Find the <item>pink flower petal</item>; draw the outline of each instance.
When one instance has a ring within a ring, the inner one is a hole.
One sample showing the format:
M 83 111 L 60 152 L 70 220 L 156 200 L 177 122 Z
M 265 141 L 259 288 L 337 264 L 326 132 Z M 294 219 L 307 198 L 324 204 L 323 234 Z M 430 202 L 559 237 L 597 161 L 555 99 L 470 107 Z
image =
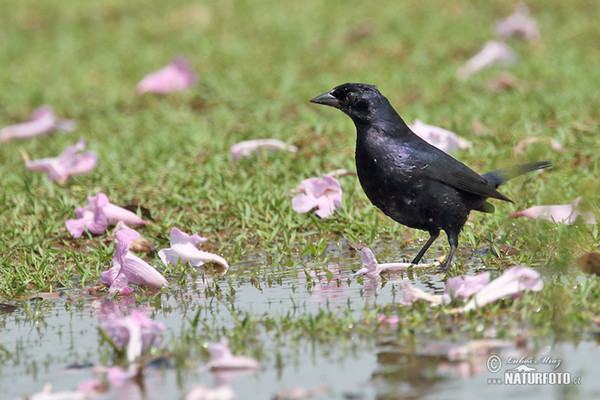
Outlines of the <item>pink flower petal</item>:
M 577 197 L 572 204 L 540 206 L 534 206 L 524 210 L 511 214 L 511 217 L 515 218 L 524 216 L 533 219 L 540 219 L 550 222 L 566 224 L 571 224 L 577 221 L 580 217 L 585 224 L 596 224 L 596 220 L 594 214 L 590 212 L 580 212 L 578 207 L 581 197 Z
M 283 150 L 291 152 L 297 152 L 298 148 L 292 145 L 289 145 L 282 141 L 277 139 L 257 139 L 253 140 L 250 140 L 239 142 L 231 146 L 232 158 L 233 161 L 237 161 L 241 157 L 248 158 L 253 153 L 259 152 L 263 149 L 270 151 L 274 151 Z
M 502 274 L 502 275 L 491 282 L 482 289 L 463 307 L 462 311 L 468 311 L 473 309 L 482 307 L 487 304 L 502 298 L 519 293 L 524 290 L 540 291 L 543 287 L 543 283 L 538 272 L 528 268 L 520 266 L 514 266 Z
M 292 208 L 299 213 L 305 213 L 316 207 L 315 214 L 322 218 L 326 218 L 333 215 L 335 208 L 342 208 L 342 190 L 340 184 L 334 177 L 325 174 L 320 178 L 315 177 L 307 179 L 301 182 L 296 189 L 300 194 L 296 195 L 292 200 Z
M 88 205 L 83 208 L 76 208 L 75 213 L 78 219 L 70 219 L 65 223 L 69 231 L 75 238 L 79 238 L 86 227 L 92 234 L 101 234 L 106 231 L 108 224 L 116 224 L 123 220 L 127 226 L 133 226 L 144 225 L 148 223 L 140 218 L 135 213 L 110 203 L 107 197 L 104 193 L 100 193 L 96 196 L 88 196 Z
M 461 149 L 466 149 L 472 146 L 472 143 L 467 140 L 448 130 L 435 126 L 426 124 L 417 119 L 409 128 L 420 137 L 429 143 L 447 153 L 449 153 Z
M 433 264 L 422 264 L 400 263 L 387 263 L 379 264 L 376 259 L 372 251 L 368 247 L 364 247 L 361 251 L 362 262 L 363 268 L 352 275 L 355 276 L 365 275 L 370 278 L 378 278 L 381 273 L 385 271 L 392 272 L 406 272 L 411 267 L 415 269 L 430 268 Z
M 472 276 L 459 276 L 448 279 L 445 286 L 445 292 L 443 296 L 443 303 L 449 304 L 454 299 L 466 299 L 482 290 L 490 281 L 490 272 L 485 272 Z
M 165 265 L 172 264 L 177 264 L 179 261 L 184 262 L 189 262 L 192 266 L 197 267 L 209 262 L 215 263 L 220 265 L 227 270 L 230 267 L 225 259 L 215 254 L 199 250 L 196 246 L 207 239 L 196 235 L 189 235 L 176 228 L 172 228 L 170 236 L 171 240 L 171 248 L 163 249 L 159 251 L 159 256 Z
M 30 170 L 36 172 L 47 172 L 49 180 L 56 181 L 60 183 L 64 183 L 73 175 L 83 174 L 93 169 L 97 163 L 97 156 L 95 152 L 90 151 L 79 154 L 76 154 L 85 148 L 85 142 L 81 138 L 76 145 L 70 146 L 66 149 L 56 158 L 47 158 L 30 161 L 26 161 L 26 167 Z
M 148 93 L 165 94 L 173 92 L 182 91 L 187 89 L 195 84 L 197 78 L 195 73 L 184 58 L 174 58 L 172 62 L 161 70 L 146 75 L 137 86 L 136 90 L 138 94 Z
M 486 68 L 498 63 L 507 64 L 511 64 L 517 61 L 518 58 L 516 54 L 508 45 L 501 41 L 488 41 L 479 52 L 458 69 L 457 73 L 457 77 L 463 80 L 485 68 Z
M 531 40 L 539 38 L 540 32 L 537 22 L 529 16 L 529 10 L 526 4 L 520 3 L 516 5 L 513 14 L 497 22 L 495 29 L 497 36 L 501 38 L 518 37 L 527 40 Z
M 31 121 L 8 126 L 0 130 L 0 142 L 6 141 L 12 139 L 25 139 L 39 135 L 50 134 L 59 129 L 68 132 L 75 129 L 75 123 L 70 120 L 57 119 L 50 106 L 46 105 L 33 110 Z
M 255 359 L 243 356 L 234 356 L 228 346 L 228 340 L 224 337 L 219 343 L 212 344 L 209 348 L 211 355 L 211 361 L 206 365 L 205 369 L 249 369 L 254 370 L 260 368 L 260 364 Z
M 131 229 L 124 229 L 116 233 L 117 242 L 115 254 L 111 262 L 112 268 L 102 273 L 100 277 L 103 283 L 110 286 L 109 292 L 112 293 L 118 290 L 122 290 L 126 288 L 128 284 L 132 284 L 154 288 L 160 288 L 163 286 L 168 286 L 166 279 L 153 267 L 137 256 L 129 251 L 129 246 L 133 240 L 141 237 L 138 233 Z

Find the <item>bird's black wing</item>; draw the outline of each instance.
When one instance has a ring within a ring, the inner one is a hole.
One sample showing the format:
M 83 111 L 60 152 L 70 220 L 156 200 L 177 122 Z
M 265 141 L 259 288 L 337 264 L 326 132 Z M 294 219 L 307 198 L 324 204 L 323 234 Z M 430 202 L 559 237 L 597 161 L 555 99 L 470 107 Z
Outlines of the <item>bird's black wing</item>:
M 418 137 L 415 137 L 408 146 L 412 151 L 414 158 L 418 160 L 419 168 L 424 176 L 444 183 L 459 190 L 471 193 L 485 197 L 489 197 L 511 202 L 512 200 L 498 191 L 493 183 L 481 176 L 459 161 Z

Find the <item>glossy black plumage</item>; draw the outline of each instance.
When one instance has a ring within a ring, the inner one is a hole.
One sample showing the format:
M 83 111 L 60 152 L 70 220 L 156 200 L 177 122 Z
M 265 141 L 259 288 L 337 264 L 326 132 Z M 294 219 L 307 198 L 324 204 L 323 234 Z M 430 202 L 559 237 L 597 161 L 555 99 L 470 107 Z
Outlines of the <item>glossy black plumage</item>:
M 356 156 L 357 174 L 362 187 L 370 201 L 392 219 L 408 227 L 429 231 L 430 238 L 412 262 L 418 263 L 426 251 L 439 235 L 442 229 L 446 232 L 450 246 L 450 252 L 441 269 L 448 270 L 458 245 L 458 237 L 472 209 L 491 213 L 495 209 L 486 199 L 493 198 L 513 202 L 496 189 L 510 179 L 528 172 L 552 166 L 551 162 L 545 161 L 523 164 L 493 171 L 480 175 L 446 153 L 431 145 L 412 132 L 393 108 L 387 99 L 372 85 L 356 83 L 346 83 L 310 100 L 314 103 L 332 106 L 342 111 L 352 119 L 357 129 Z

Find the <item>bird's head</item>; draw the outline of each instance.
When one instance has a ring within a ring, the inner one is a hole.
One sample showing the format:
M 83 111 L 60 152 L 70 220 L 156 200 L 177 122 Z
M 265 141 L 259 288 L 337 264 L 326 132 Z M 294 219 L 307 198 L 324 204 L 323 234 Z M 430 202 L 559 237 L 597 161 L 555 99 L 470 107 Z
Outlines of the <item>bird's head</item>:
M 360 83 L 346 83 L 336 87 L 328 92 L 311 99 L 310 102 L 318 104 L 327 105 L 339 109 L 349 116 L 356 123 L 376 122 L 377 117 L 385 118 L 389 112 L 393 115 L 397 115 L 386 98 L 372 85 Z

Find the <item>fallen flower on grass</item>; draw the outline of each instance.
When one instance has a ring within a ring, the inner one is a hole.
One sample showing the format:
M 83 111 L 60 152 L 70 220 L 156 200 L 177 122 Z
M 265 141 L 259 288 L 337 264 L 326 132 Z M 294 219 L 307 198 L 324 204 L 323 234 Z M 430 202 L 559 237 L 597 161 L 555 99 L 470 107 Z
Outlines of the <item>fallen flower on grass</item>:
M 261 152 L 261 150 L 276 151 L 280 150 L 287 151 L 294 153 L 299 149 L 295 145 L 290 145 L 278 139 L 256 139 L 252 140 L 242 141 L 232 145 L 230 149 L 232 153 L 232 160 L 235 161 L 242 157 L 247 158 L 253 153 Z
M 448 153 L 461 149 L 466 149 L 471 147 L 472 143 L 453 132 L 433 125 L 428 125 L 417 119 L 416 119 L 413 124 L 408 126 L 412 131 L 427 142 L 445 152 Z
M 209 351 L 211 355 L 211 360 L 204 366 L 203 370 L 223 370 L 227 369 L 246 370 L 255 370 L 260 368 L 260 364 L 255 359 L 244 356 L 234 356 L 228 346 L 228 338 L 222 338 L 221 342 L 212 344 L 209 347 Z
M 351 176 L 355 176 L 358 174 L 354 171 L 353 171 L 345 169 L 337 169 L 327 173 L 326 175 L 336 178 L 346 176 L 353 175 Z
M 69 133 L 75 129 L 75 122 L 68 119 L 60 119 L 56 117 L 51 107 L 46 104 L 34 110 L 30 121 L 4 127 L 0 131 L 0 143 L 12 139 L 24 139 L 40 135 L 47 135 L 52 133 L 56 130 L 61 130 Z
M 467 61 L 464 65 L 459 68 L 457 72 L 457 77 L 462 80 L 466 79 L 470 76 L 486 68 L 498 63 L 507 64 L 511 64 L 517 61 L 518 58 L 516 54 L 508 45 L 501 41 L 488 41 L 478 53 Z
M 129 226 L 147 225 L 147 221 L 145 221 L 132 212 L 128 210 L 110 203 L 107 197 L 104 193 L 98 193 L 98 196 L 88 196 L 88 205 L 83 208 L 79 207 L 75 209 L 76 219 L 70 219 L 65 222 L 67 228 L 73 237 L 78 238 L 82 236 L 84 230 L 86 229 L 93 234 L 101 234 L 106 231 L 108 224 L 114 225 L 123 222 Z
M 154 245 L 146 238 L 142 236 L 138 238 L 133 240 L 130 244 L 129 250 L 136 253 L 143 253 L 156 252 Z M 116 224 L 115 228 L 109 237 L 110 240 L 116 241 L 116 232 L 127 229 L 132 229 L 122 221 L 120 221 Z
M 495 27 L 495 31 L 498 37 L 502 38 L 517 37 L 527 40 L 531 40 L 539 38 L 540 34 L 539 27 L 536 21 L 529 16 L 529 9 L 527 5 L 523 3 L 520 3 L 516 5 L 513 13 L 507 17 L 497 22 Z
M 76 175 L 83 174 L 92 170 L 97 165 L 97 154 L 92 151 L 88 151 L 81 153 L 85 148 L 85 141 L 81 138 L 75 145 L 67 147 L 57 158 L 46 158 L 34 160 L 26 160 L 25 163 L 28 169 L 35 172 L 44 172 L 48 173 L 48 179 L 54 181 L 61 183 L 67 182 L 71 175 Z
M 367 246 L 361 249 L 361 255 L 363 268 L 353 274 L 354 277 L 364 275 L 370 278 L 378 277 L 383 271 L 394 272 L 406 272 L 410 268 L 421 269 L 439 265 L 439 263 L 429 264 L 422 264 L 400 263 L 389 263 L 379 264 L 376 259 L 372 251 Z
M 197 78 L 195 73 L 184 58 L 174 58 L 172 62 L 161 70 L 146 75 L 137 86 L 136 90 L 138 94 L 148 93 L 163 94 L 185 90 L 194 85 Z
M 176 265 L 179 261 L 184 262 L 188 262 L 194 267 L 198 267 L 203 265 L 208 262 L 216 263 L 227 271 L 229 266 L 226 260 L 218 255 L 211 253 L 199 250 L 197 245 L 208 240 L 196 234 L 192 235 L 188 235 L 177 228 L 172 228 L 170 235 L 170 248 L 163 249 L 158 252 L 160 258 L 165 265 L 172 264 Z
M 131 229 L 125 229 L 116 233 L 117 242 L 115 254 L 111 262 L 112 268 L 101 273 L 100 277 L 101 281 L 110 287 L 108 292 L 112 293 L 118 290 L 122 294 L 130 293 L 134 290 L 127 284 L 134 284 L 140 286 L 146 286 L 152 288 L 160 288 L 163 286 L 168 286 L 166 279 L 153 267 L 137 256 L 128 250 L 132 241 L 140 237 L 139 233 Z
M 471 298 L 466 304 L 453 310 L 457 312 L 465 312 L 482 307 L 501 298 L 518 295 L 524 290 L 538 291 L 543 288 L 543 282 L 538 272 L 522 266 L 513 266 L 497 278 L 484 284 L 485 278 L 489 279 L 489 273 L 482 273 L 483 277 L 475 276 L 449 280 L 446 284 L 445 295 L 435 295 L 427 293 L 405 282 L 400 282 L 400 288 L 403 292 L 403 298 L 400 304 L 410 305 L 414 302 L 421 299 L 436 305 L 447 304 L 463 299 Z
M 299 213 L 305 213 L 317 207 L 315 214 L 321 218 L 326 218 L 332 216 L 336 208 L 342 208 L 342 190 L 339 182 L 333 177 L 324 173 L 321 178 L 315 177 L 303 180 L 295 189 L 299 194 L 292 198 L 292 206 L 293 210 Z
M 533 219 L 538 219 L 550 222 L 565 224 L 571 224 L 576 222 L 580 218 L 585 224 L 596 224 L 596 220 L 594 214 L 591 212 L 581 212 L 578 206 L 581 199 L 581 196 L 576 198 L 572 204 L 558 205 L 534 206 L 512 214 L 510 216 L 514 218 L 519 217 L 527 217 Z
M 161 342 L 160 332 L 165 329 L 164 325 L 149 318 L 143 313 L 134 309 L 130 315 L 124 316 L 114 313 L 107 316 L 102 320 L 101 329 L 112 339 L 115 346 L 126 349 L 127 360 L 132 363 L 143 354 L 152 346 L 159 346 Z M 115 371 L 115 375 L 121 376 L 124 374 L 119 374 Z M 127 373 L 130 375 L 131 371 Z
M 547 142 L 549 143 L 552 150 L 556 152 L 561 152 L 565 150 L 563 146 L 556 139 L 548 137 L 540 136 L 534 136 L 528 137 L 523 139 L 516 144 L 513 148 L 514 154 L 520 154 L 524 153 L 527 147 L 532 144 L 542 142 L 542 143 Z

